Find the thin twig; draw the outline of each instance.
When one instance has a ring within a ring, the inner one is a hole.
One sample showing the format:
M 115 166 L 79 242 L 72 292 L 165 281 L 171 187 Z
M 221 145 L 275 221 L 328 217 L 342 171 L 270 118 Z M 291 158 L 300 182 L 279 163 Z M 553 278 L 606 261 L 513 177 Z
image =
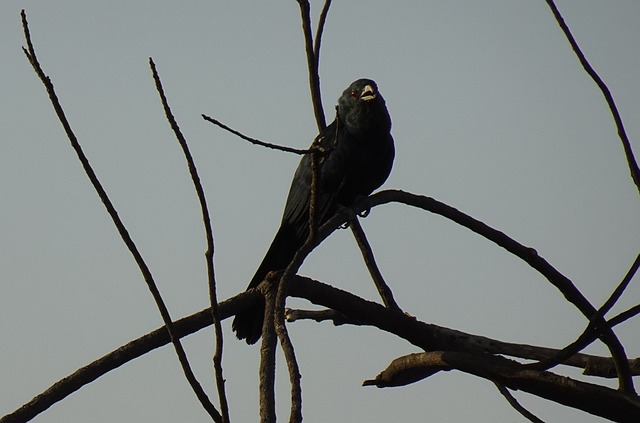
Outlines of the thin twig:
M 320 57 L 320 49 L 322 36 L 327 17 L 331 4 L 331 0 L 325 0 L 324 5 L 319 17 L 318 21 L 318 25 L 316 29 L 316 34 L 314 40 L 314 48 L 313 50 L 315 59 L 319 69 Z
M 640 266 L 640 253 L 623 279 L 608 299 L 592 318 L 582 334 L 574 341 L 562 349 L 553 358 L 538 363 L 534 363 L 529 366 L 539 369 L 547 369 L 563 362 L 567 359 L 585 348 L 598 338 L 604 327 L 610 328 L 614 326 L 610 321 L 605 322 L 603 326 L 598 325 L 606 314 L 615 304 L 621 296 Z
M 637 271 L 640 266 L 640 253 L 639 253 L 625 276 L 608 299 L 599 310 L 599 314 L 603 316 L 611 309 L 622 295 L 632 279 L 635 275 Z
M 160 97 L 168 121 L 183 151 L 197 196 L 200 204 L 204 228 L 205 228 L 207 248 L 205 255 L 207 270 L 209 294 L 215 333 L 216 343 L 213 359 L 217 387 L 223 421 L 226 423 L 230 421 L 228 403 L 226 396 L 225 383 L 222 364 L 223 344 L 223 337 L 222 328 L 219 316 L 214 265 L 214 240 L 210 217 L 205 195 L 196 166 L 188 146 L 186 139 L 182 133 L 169 105 L 157 69 L 151 57 L 149 61 L 156 87 Z
M 377 265 L 373 252 L 362 227 L 355 213 L 349 223 L 353 234 L 360 249 L 367 267 L 377 289 L 386 307 L 398 310 L 401 310 L 394 298 L 391 290 L 385 281 L 383 276 Z
M 231 128 L 219 121 L 215 119 L 204 114 L 201 114 L 203 119 L 210 122 L 231 133 L 255 145 L 259 145 L 264 147 L 292 153 L 300 155 L 309 154 L 313 151 L 310 149 L 297 149 L 293 148 L 270 143 L 246 136 L 238 131 Z
M 631 318 L 636 316 L 636 315 L 640 314 L 640 304 L 638 304 L 612 318 L 608 322 L 608 326 L 613 327 L 618 325 Z
M 493 381 L 498 390 L 512 407 L 517 411 L 524 417 L 530 421 L 534 423 L 544 423 L 544 421 L 540 419 L 521 405 L 517 400 L 503 384 Z
M 310 5 L 308 0 L 297 0 L 300 7 L 305 46 L 309 76 L 309 82 L 312 102 L 317 125 L 319 133 L 326 129 L 326 122 L 321 100 L 320 82 L 318 72 L 318 63 L 316 55 L 314 52 L 313 39 L 311 28 Z
M 21 14 L 24 33 L 28 48 L 23 48 L 24 53 L 44 85 L 46 89 L 54 109 L 66 133 L 68 138 L 78 157 L 89 179 L 105 207 L 123 241 L 131 253 L 138 266 L 159 310 L 164 323 L 170 335 L 173 345 L 186 378 L 203 406 L 215 422 L 220 422 L 222 418 L 209 399 L 192 371 L 185 352 L 178 338 L 175 333 L 170 315 L 152 276 L 151 272 L 112 203 L 90 164 L 69 124 L 58 98 L 50 78 L 46 75 L 37 59 L 31 39 L 25 12 L 22 10 Z
M 552 12 L 555 18 L 587 74 L 591 77 L 602 92 L 611 112 L 616 125 L 618 134 L 623 146 L 630 171 L 631 177 L 640 193 L 640 171 L 629 140 L 624 127 L 623 122 L 612 95 L 608 87 L 587 60 L 573 36 L 553 0 L 545 0 Z

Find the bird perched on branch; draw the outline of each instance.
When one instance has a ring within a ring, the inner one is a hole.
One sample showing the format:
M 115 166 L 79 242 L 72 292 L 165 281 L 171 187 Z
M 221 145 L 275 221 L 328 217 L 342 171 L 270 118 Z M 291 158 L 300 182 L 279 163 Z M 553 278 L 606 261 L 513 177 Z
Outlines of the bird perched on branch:
M 395 153 L 393 139 L 390 133 L 391 120 L 384 101 L 375 82 L 369 79 L 359 79 L 351 84 L 342 94 L 338 101 L 335 120 L 321 132 L 313 144 L 327 152 L 319 158 L 315 214 L 318 224 L 323 225 L 340 207 L 349 207 L 357 198 L 368 195 L 386 180 L 391 170 Z M 294 175 L 286 203 L 280 227 L 261 264 L 258 268 L 247 289 L 257 287 L 269 272 L 286 269 L 296 252 L 305 242 L 309 234 L 309 208 L 312 178 L 311 155 L 307 153 L 301 160 Z M 264 302 L 255 307 L 237 314 L 232 325 L 238 339 L 245 339 L 248 344 L 254 344 L 261 337 L 264 309 Z

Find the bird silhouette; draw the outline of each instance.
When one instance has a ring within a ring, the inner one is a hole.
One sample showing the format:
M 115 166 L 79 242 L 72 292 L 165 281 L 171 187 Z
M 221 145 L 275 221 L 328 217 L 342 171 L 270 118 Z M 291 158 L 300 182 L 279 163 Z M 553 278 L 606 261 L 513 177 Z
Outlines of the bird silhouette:
M 327 152 L 319 158 L 315 211 L 318 224 L 324 224 L 340 207 L 349 207 L 357 199 L 370 193 L 384 183 L 390 173 L 395 155 L 394 142 L 391 133 L 391 120 L 384 101 L 375 82 L 369 79 L 358 79 L 349 85 L 339 98 L 334 121 L 319 134 L 314 143 Z M 249 284 L 248 289 L 258 286 L 270 271 L 284 270 L 307 239 L 309 234 L 309 207 L 312 179 L 311 154 L 303 155 L 294 175 L 286 202 L 280 226 L 263 260 Z M 232 325 L 238 339 L 245 339 L 248 344 L 254 344 L 261 337 L 264 314 L 264 301 L 257 305 L 237 314 Z

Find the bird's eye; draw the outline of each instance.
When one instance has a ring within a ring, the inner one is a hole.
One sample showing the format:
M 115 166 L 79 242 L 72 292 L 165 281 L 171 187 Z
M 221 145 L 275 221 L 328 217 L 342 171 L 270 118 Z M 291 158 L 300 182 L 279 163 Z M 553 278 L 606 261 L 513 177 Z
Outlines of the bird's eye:
M 355 91 L 353 91 L 350 93 L 351 97 L 356 98 L 358 98 L 358 94 L 357 91 L 353 90 Z

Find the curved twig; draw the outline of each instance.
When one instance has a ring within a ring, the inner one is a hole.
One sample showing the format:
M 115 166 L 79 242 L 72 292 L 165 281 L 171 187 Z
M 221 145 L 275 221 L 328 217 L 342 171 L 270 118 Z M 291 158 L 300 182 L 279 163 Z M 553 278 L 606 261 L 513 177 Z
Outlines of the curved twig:
M 203 119 L 210 122 L 227 131 L 255 145 L 259 145 L 265 147 L 282 151 L 301 155 L 308 154 L 312 153 L 312 149 L 297 149 L 285 146 L 270 143 L 246 136 L 240 132 L 229 127 L 218 120 L 204 114 L 201 114 Z
M 516 398 L 512 395 L 508 388 L 502 384 L 494 381 L 494 383 L 499 392 L 500 392 L 510 405 L 524 417 L 533 423 L 544 423 L 544 421 L 539 418 L 529 411 L 518 402 Z

